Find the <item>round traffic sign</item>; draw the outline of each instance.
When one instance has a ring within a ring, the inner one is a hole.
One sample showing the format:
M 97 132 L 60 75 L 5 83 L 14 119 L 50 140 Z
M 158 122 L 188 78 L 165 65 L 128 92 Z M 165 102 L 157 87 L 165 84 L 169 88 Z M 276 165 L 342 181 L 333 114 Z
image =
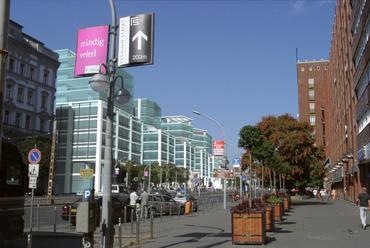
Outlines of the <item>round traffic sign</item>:
M 31 149 L 28 154 L 28 160 L 30 164 L 38 164 L 40 162 L 41 158 L 41 152 L 36 148 L 32 149 Z

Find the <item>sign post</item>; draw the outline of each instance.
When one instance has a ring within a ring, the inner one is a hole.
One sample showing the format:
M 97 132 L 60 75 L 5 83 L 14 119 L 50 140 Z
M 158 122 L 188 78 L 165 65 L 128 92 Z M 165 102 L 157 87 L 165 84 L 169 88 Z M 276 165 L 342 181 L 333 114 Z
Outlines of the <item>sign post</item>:
M 39 174 L 39 163 L 41 159 L 41 152 L 36 148 L 29 150 L 28 156 L 29 166 L 28 170 L 29 182 L 29 187 L 31 190 L 31 198 L 30 219 L 29 241 L 28 243 L 29 247 L 32 247 L 32 236 L 33 216 L 34 195 L 34 190 L 37 186 L 37 178 Z

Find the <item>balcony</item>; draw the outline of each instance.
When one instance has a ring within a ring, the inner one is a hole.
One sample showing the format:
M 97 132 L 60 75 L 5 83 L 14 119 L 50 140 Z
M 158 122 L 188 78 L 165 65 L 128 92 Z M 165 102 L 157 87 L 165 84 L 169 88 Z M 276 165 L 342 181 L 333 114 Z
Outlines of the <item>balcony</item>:
M 370 103 L 370 89 L 369 85 L 368 85 L 362 96 L 359 98 L 356 107 L 356 116 L 357 120 L 360 120 L 362 115 L 368 110 Z
M 370 124 L 368 124 L 357 136 L 357 148 L 358 150 L 362 148 L 364 146 L 368 144 L 369 144 L 370 140 Z

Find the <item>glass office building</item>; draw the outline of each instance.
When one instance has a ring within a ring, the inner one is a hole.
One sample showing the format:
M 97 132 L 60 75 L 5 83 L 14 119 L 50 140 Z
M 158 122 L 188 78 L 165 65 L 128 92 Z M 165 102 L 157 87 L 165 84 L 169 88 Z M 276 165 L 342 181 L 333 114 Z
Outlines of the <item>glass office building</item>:
M 161 109 L 158 104 L 154 101 L 144 98 L 138 98 L 134 100 L 135 108 L 135 116 L 136 116 L 146 125 L 152 126 L 158 129 L 162 128 L 161 127 Z
M 104 154 L 106 122 L 106 93 L 98 93 L 93 91 L 88 84 L 90 77 L 74 78 L 74 73 L 75 53 L 69 50 L 58 50 L 61 65 L 58 71 L 56 102 L 57 139 L 56 156 L 55 181 L 55 192 L 60 193 L 81 192 L 85 189 L 94 187 L 95 191 L 101 191 L 102 179 L 102 170 L 107 158 L 104 158 Z M 141 121 L 134 116 L 134 101 L 131 99 L 127 104 L 123 105 L 118 104 L 113 107 L 115 113 L 113 127 L 113 157 L 115 161 L 122 162 L 130 160 L 136 163 L 142 163 L 142 157 L 143 149 L 142 145 L 143 139 L 143 125 Z M 124 78 L 124 86 L 133 96 L 133 79 L 128 73 L 121 69 L 116 72 Z M 87 179 L 80 177 L 80 170 L 85 168 L 90 168 L 94 170 L 94 174 L 93 178 Z

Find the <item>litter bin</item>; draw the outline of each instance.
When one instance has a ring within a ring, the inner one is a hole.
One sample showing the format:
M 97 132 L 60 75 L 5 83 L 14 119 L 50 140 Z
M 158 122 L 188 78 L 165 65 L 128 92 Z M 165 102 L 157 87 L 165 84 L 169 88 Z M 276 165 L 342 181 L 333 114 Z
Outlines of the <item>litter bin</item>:
M 191 201 L 187 201 L 185 204 L 185 215 L 189 215 L 191 211 L 192 207 L 192 202 Z

